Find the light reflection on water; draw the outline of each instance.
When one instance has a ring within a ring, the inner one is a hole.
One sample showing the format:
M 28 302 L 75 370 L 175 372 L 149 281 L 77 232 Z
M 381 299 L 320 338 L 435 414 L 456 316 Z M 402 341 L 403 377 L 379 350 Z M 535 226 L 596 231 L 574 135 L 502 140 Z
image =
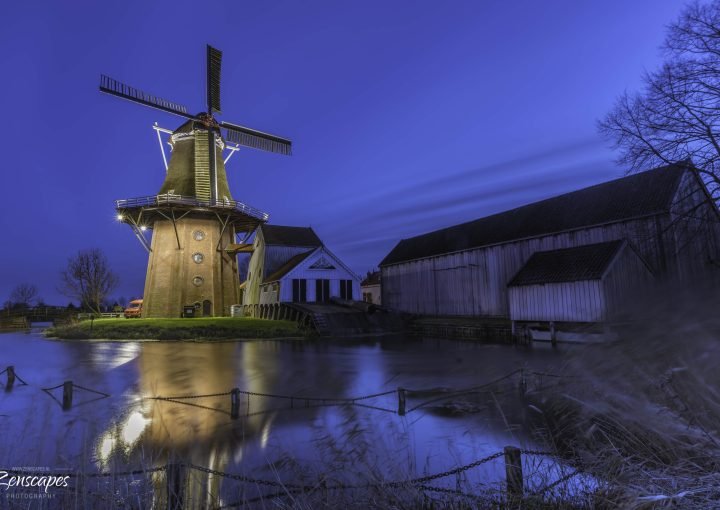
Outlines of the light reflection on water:
M 333 480 L 354 481 L 369 474 L 390 479 L 403 479 L 442 471 L 466 464 L 502 449 L 506 445 L 533 446 L 522 427 L 526 407 L 513 390 L 473 398 L 474 413 L 446 417 L 428 408 L 400 416 L 396 413 L 355 406 L 305 407 L 302 397 L 350 398 L 398 388 L 422 389 L 437 388 L 459 389 L 479 385 L 524 366 L 545 371 L 560 370 L 564 355 L 549 349 L 528 350 L 463 342 L 393 338 L 336 341 L 172 342 L 124 343 L 114 342 L 59 342 L 32 335 L 11 333 L 0 335 L 0 369 L 14 364 L 17 374 L 30 384 L 0 395 L 0 422 L 6 438 L 17 438 L 0 449 L 0 465 L 32 465 L 83 470 L 163 465 L 174 458 L 222 471 L 282 480 L 317 480 L 321 474 L 332 473 Z M 230 395 L 172 401 L 150 400 L 158 396 L 187 396 L 225 393 L 235 387 L 254 393 L 297 395 L 292 410 L 287 400 L 241 395 L 239 420 L 230 419 Z M 107 399 L 92 401 L 96 396 L 77 390 L 74 408 L 66 412 L 39 388 L 56 386 L 65 380 L 112 395 Z M 492 462 L 467 473 L 468 479 L 479 481 L 497 478 L 503 465 Z M 398 404 L 396 393 L 362 402 L 396 411 Z M 207 486 L 219 492 L 219 480 L 208 477 Z M 409 398 L 408 409 L 421 400 Z

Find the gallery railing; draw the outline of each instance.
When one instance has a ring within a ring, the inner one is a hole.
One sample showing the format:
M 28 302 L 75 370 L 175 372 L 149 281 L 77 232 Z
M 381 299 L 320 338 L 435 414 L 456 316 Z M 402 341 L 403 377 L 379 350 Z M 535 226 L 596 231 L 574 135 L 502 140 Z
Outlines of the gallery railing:
M 220 200 L 201 200 L 196 197 L 191 197 L 168 193 L 156 195 L 117 200 L 115 201 L 117 210 L 145 207 L 184 206 L 207 208 L 215 208 L 230 209 L 264 221 L 268 220 L 269 214 L 241 202 L 224 198 Z

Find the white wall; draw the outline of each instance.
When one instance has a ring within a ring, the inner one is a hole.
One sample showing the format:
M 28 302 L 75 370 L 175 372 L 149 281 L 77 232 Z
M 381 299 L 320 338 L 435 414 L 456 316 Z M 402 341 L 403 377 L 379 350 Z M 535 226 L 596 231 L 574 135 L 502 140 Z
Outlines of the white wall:
M 600 322 L 605 318 L 606 304 L 601 289 L 600 280 L 585 280 L 587 281 L 568 282 L 538 285 L 517 286 L 509 288 L 509 297 L 510 319 L 520 321 L 555 321 L 578 322 Z

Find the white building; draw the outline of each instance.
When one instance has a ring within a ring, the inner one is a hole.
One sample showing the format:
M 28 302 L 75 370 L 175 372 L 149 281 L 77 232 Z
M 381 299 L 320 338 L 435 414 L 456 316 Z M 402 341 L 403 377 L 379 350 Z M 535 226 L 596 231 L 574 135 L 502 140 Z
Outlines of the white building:
M 364 302 L 371 304 L 380 305 L 382 304 L 381 295 L 381 275 L 379 271 L 372 272 L 368 272 L 366 278 L 361 282 L 362 298 Z
M 301 227 L 262 225 L 258 230 L 253 244 L 246 282 L 242 284 L 244 305 L 268 305 L 284 303 L 318 303 L 329 302 L 332 298 L 360 301 L 360 278 L 355 274 L 335 255 L 326 247 L 310 227 Z

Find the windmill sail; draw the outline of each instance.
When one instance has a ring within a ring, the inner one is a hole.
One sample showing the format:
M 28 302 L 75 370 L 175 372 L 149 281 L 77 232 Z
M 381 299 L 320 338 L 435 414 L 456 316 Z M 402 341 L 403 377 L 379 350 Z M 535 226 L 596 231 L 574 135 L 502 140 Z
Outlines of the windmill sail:
M 226 130 L 226 138 L 230 141 L 248 147 L 286 155 L 291 155 L 291 141 L 287 139 L 259 131 L 225 122 L 221 122 L 221 126 Z
M 214 113 L 221 113 L 220 96 L 220 79 L 222 52 L 208 45 L 207 46 L 207 95 L 208 113 L 212 115 Z
M 100 86 L 100 91 L 113 95 L 127 99 L 134 102 L 162 110 L 177 115 L 189 118 L 194 118 L 194 116 L 188 114 L 185 106 L 149 94 L 111 78 L 105 75 L 101 75 Z

